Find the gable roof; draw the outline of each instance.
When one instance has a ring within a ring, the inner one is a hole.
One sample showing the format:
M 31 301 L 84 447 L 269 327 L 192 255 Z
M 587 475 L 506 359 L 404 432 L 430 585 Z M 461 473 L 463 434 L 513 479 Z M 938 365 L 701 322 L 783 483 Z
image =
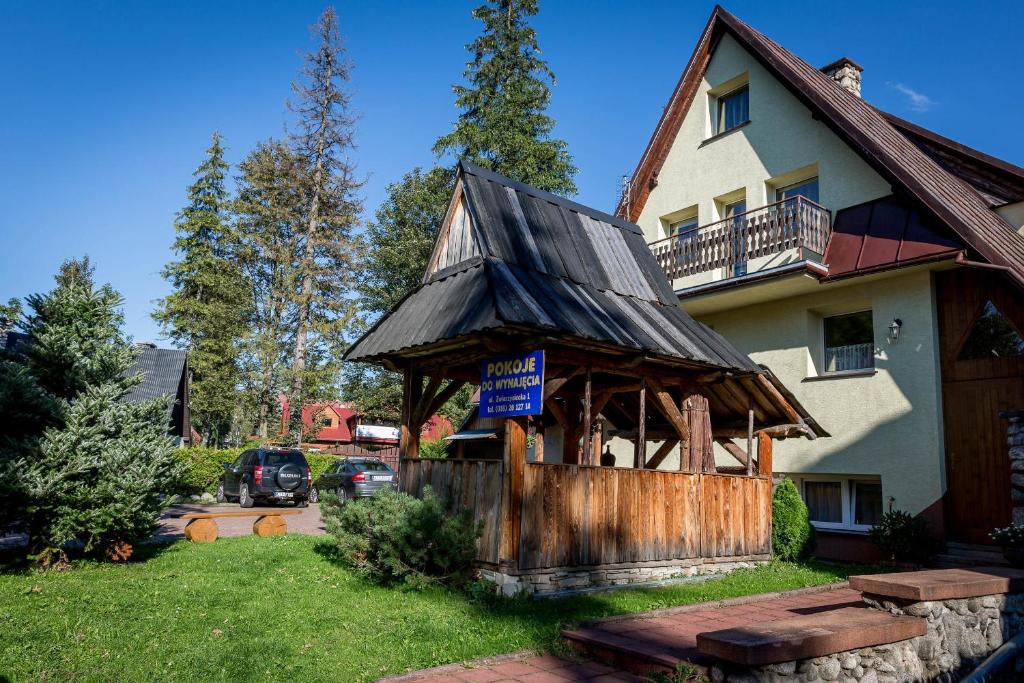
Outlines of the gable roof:
M 1002 266 L 1020 283 L 1024 284 L 1024 239 L 989 208 L 989 202 L 965 181 L 946 170 L 903 134 L 881 113 L 865 101 L 842 88 L 838 83 L 720 7 L 716 6 L 633 175 L 631 195 L 620 203 L 618 213 L 624 214 L 627 206 L 630 220 L 637 220 L 686 114 L 700 87 L 701 81 L 715 47 L 723 35 L 730 34 L 798 99 L 895 188 L 956 233 L 975 252 L 990 263 Z
M 425 347 L 488 330 L 509 329 L 546 332 L 623 349 L 635 350 L 693 365 L 759 374 L 760 368 L 711 329 L 695 321 L 681 310 L 668 282 L 645 243 L 638 226 L 464 162 L 459 165 L 457 186 L 465 192 L 452 201 L 466 207 L 470 226 L 460 239 L 448 240 L 443 226 L 431 264 L 448 262 L 438 257 L 438 249 L 458 249 L 460 254 L 474 253 L 471 257 L 432 272 L 347 351 L 345 359 L 365 361 L 415 353 Z M 465 251 L 466 238 L 473 241 L 473 249 Z
M 187 353 L 183 350 L 142 347 L 126 374 L 130 376 L 142 375 L 142 381 L 131 389 L 121 400 L 128 403 L 142 402 L 167 395 L 177 398 L 178 392 L 184 377 Z

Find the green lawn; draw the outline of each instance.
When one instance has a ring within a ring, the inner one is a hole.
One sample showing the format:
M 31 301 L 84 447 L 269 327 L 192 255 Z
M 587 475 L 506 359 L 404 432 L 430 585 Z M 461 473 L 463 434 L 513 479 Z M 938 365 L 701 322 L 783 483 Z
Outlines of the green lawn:
M 559 600 L 473 602 L 458 594 L 440 590 L 416 592 L 370 586 L 323 557 L 315 548 L 324 539 L 295 535 L 280 538 L 232 537 L 203 546 L 182 542 L 167 547 L 145 562 L 126 565 L 86 564 L 66 573 L 26 571 L 0 574 L 0 681 L 44 680 L 193 681 L 248 680 L 314 681 L 364 681 L 399 672 L 528 648 L 542 649 L 554 643 L 560 624 L 584 619 L 826 583 L 844 579 L 848 571 L 836 566 L 777 564 L 694 584 L 657 589 L 634 589 Z

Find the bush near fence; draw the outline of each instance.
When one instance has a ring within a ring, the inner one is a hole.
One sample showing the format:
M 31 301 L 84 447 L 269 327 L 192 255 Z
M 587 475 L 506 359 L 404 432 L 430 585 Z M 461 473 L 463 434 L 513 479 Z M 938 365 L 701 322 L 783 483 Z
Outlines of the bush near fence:
M 202 446 L 177 449 L 176 455 L 185 466 L 185 470 L 176 493 L 180 495 L 192 495 L 206 493 L 215 494 L 223 469 L 223 462 L 232 462 L 243 452 L 244 448 L 219 449 Z M 314 480 L 337 460 L 339 456 L 326 453 L 306 452 L 305 456 Z

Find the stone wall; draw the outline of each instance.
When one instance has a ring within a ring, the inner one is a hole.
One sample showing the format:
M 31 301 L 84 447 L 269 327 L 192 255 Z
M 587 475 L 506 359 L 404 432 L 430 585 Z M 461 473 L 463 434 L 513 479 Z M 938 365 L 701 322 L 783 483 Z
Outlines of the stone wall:
M 724 664 L 710 667 L 710 678 L 715 683 L 750 683 L 754 681 L 769 683 L 829 681 L 871 683 L 895 683 L 905 681 L 954 680 L 969 671 L 1010 637 L 1024 629 L 1024 594 L 1000 594 L 940 601 L 913 602 L 864 594 L 864 600 L 871 607 L 895 614 L 924 618 L 927 622 L 927 634 L 921 637 L 814 658 L 755 667 L 741 667 Z M 1021 674 L 1024 662 L 1019 662 L 1017 673 L 1011 672 L 1005 680 L 1024 680 Z
M 496 584 L 498 593 L 507 596 L 522 594 L 542 596 L 630 585 L 636 587 L 703 575 L 728 572 L 741 568 L 751 568 L 767 562 L 770 558 L 765 555 L 739 558 L 700 558 L 663 562 L 651 562 L 584 568 L 556 568 L 517 573 L 488 570 L 480 571 L 484 578 Z

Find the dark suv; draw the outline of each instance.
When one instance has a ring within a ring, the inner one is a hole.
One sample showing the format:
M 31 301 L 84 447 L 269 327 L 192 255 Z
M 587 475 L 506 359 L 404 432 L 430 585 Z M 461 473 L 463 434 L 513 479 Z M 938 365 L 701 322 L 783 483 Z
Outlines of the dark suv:
M 394 470 L 380 459 L 365 458 L 349 458 L 336 462 L 317 478 L 310 490 L 309 497 L 310 502 L 318 502 L 321 491 L 333 491 L 341 503 L 353 498 L 369 496 L 386 489 L 397 490 L 398 477 Z
M 223 463 L 224 471 L 218 487 L 217 500 L 221 502 L 237 500 L 243 508 L 252 507 L 255 502 L 292 501 L 299 507 L 305 507 L 308 503 L 311 476 L 308 464 L 301 451 L 289 449 L 261 448 L 243 452 L 233 463 Z

